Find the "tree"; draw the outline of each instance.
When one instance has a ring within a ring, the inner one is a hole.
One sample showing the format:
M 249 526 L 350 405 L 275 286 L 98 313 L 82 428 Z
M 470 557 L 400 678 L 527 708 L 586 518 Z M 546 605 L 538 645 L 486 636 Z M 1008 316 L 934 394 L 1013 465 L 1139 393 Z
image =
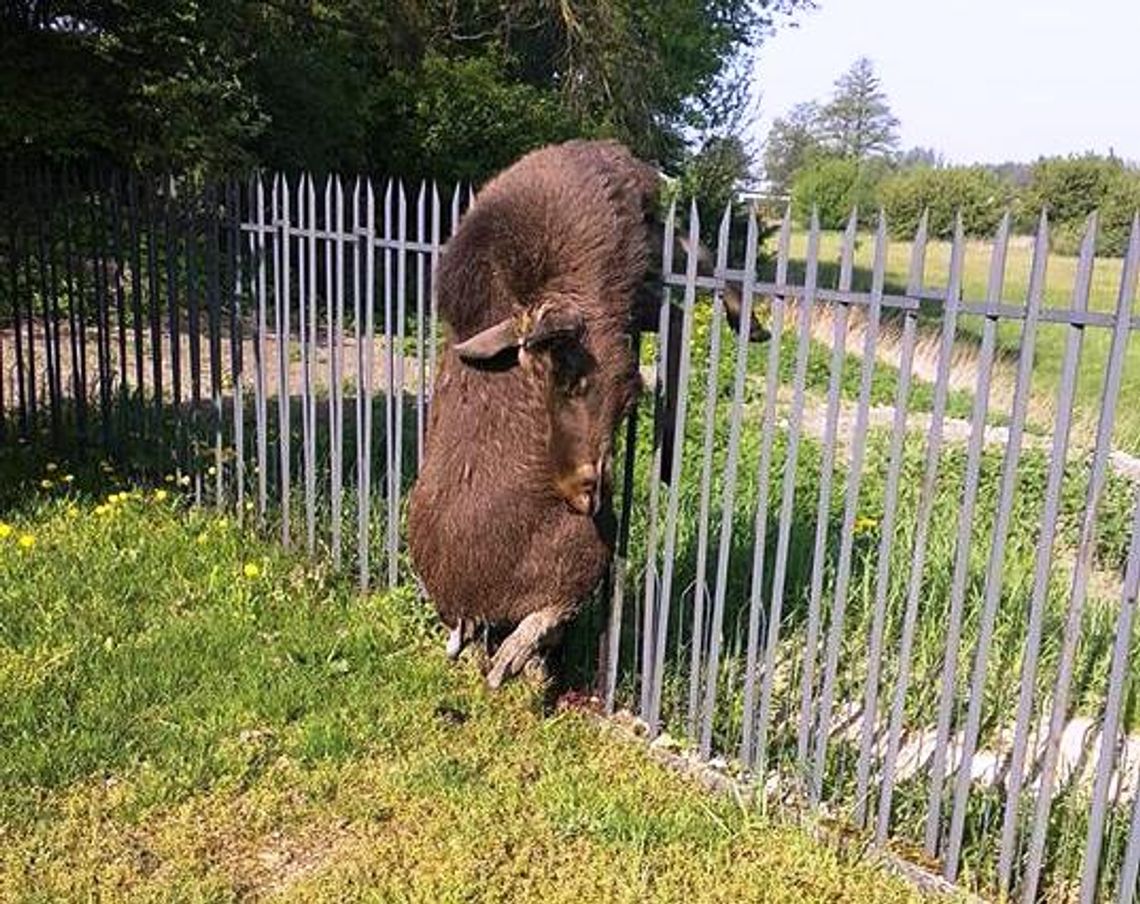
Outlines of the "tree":
M 823 137 L 830 150 L 838 155 L 862 159 L 878 156 L 887 156 L 897 147 L 899 139 L 897 132 L 899 121 L 891 112 L 870 58 L 861 57 L 835 82 L 835 91 L 831 100 L 823 109 Z
M 821 121 L 822 111 L 815 101 L 796 104 L 786 115 L 775 119 L 766 139 L 763 159 L 765 175 L 774 191 L 779 194 L 788 194 L 795 175 L 809 160 L 821 151 Z
M 320 3 L 210 3 L 194 0 L 13 0 L 0 6 L 0 156 L 17 152 L 45 157 L 101 158 L 156 167 L 230 169 L 251 164 L 314 170 L 351 169 L 479 180 L 530 147 L 573 135 L 618 137 L 647 159 L 675 169 L 685 164 L 692 135 L 728 135 L 749 97 L 738 75 L 775 21 L 812 0 L 481 0 L 459 3 L 454 0 L 326 0 Z

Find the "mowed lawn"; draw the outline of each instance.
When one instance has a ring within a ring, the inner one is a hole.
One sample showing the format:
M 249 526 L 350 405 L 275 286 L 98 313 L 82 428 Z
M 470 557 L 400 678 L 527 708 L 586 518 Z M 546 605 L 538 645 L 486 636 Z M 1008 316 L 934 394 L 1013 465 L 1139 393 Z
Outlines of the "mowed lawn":
M 1091 443 L 1101 400 L 1112 331 L 1099 327 L 1086 329 L 1076 391 L 1078 441 Z M 1054 411 L 1061 375 L 1067 330 L 1064 326 L 1043 324 L 1038 329 L 1032 390 L 1036 411 Z M 1126 355 L 1114 436 L 1116 448 L 1140 455 L 1140 407 L 1125 402 L 1140 397 L 1140 334 L 1133 333 Z M 1023 305 L 1027 302 L 1033 256 L 1033 239 L 1015 235 L 1008 250 L 1002 298 L 1010 304 Z M 1116 313 L 1123 261 L 1119 258 L 1098 257 L 1094 265 L 1088 305 L 1093 312 Z M 1077 257 L 1050 253 L 1046 266 L 1044 305 L 1054 308 L 1070 308 L 1078 267 Z M 963 298 L 983 302 L 987 297 L 993 242 L 973 240 L 967 242 L 964 258 Z M 911 251 L 910 242 L 890 241 L 886 265 L 887 292 L 902 293 L 907 285 Z M 930 241 L 927 247 L 924 285 L 929 288 L 944 288 L 948 285 L 951 244 L 945 241 Z M 821 285 L 833 286 L 837 277 L 843 238 L 842 233 L 827 231 L 820 236 Z M 874 235 L 860 232 L 856 243 L 854 288 L 865 290 L 870 287 L 874 250 Z M 1001 320 L 997 332 L 997 349 L 1014 366 L 1021 345 L 1022 321 Z M 964 317 L 959 320 L 959 344 L 975 344 L 981 341 L 982 318 Z M 791 244 L 793 279 L 802 279 L 802 262 L 806 256 L 807 234 L 797 230 Z M 923 315 L 928 333 L 940 330 L 935 306 Z M 1140 317 L 1140 302 L 1131 298 L 1132 317 Z
M 134 488 L 94 464 L 85 470 L 18 452 L 0 452 L 0 869 L 0 900 L 203 900 L 642 901 L 647 900 L 904 901 L 915 894 L 858 853 L 818 845 L 802 830 L 695 787 L 572 709 L 545 714 L 538 694 L 519 683 L 490 696 L 473 665 L 448 666 L 432 616 L 410 591 L 364 597 L 314 563 L 254 538 L 230 518 L 187 509 L 176 480 L 153 489 Z

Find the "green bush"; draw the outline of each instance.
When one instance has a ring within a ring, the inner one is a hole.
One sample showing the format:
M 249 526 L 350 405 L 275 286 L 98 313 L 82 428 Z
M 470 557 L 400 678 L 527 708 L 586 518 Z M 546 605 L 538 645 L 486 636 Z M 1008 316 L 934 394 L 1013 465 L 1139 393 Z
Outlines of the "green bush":
M 1052 229 L 1052 246 L 1056 252 L 1072 254 L 1078 251 L 1088 216 L 1095 209 L 1101 214 L 1096 251 L 1101 254 L 1122 255 L 1126 249 L 1133 215 L 1140 207 L 1140 173 L 1126 168 L 1120 159 L 1087 154 L 1077 157 L 1040 159 L 1032 168 L 1030 181 L 1021 194 L 1019 227 L 1028 231 L 1042 207 L 1048 211 Z
M 853 209 L 858 209 L 860 221 L 864 225 L 873 224 L 877 213 L 876 190 L 886 171 L 886 164 L 882 161 L 860 161 L 853 158 L 832 158 L 814 159 L 796 174 L 792 187 L 793 210 L 801 222 L 808 224 L 813 208 L 818 210 L 821 227 L 825 229 L 840 229 L 844 227 Z
M 989 236 L 995 231 L 1011 199 L 1011 189 L 992 172 L 982 167 L 953 167 L 949 168 L 917 168 L 896 173 L 883 181 L 879 187 L 878 199 L 885 212 L 892 236 L 905 239 L 913 237 L 923 211 L 929 210 L 929 231 L 931 236 L 944 238 L 952 236 L 956 214 L 961 210 L 964 230 L 968 236 Z

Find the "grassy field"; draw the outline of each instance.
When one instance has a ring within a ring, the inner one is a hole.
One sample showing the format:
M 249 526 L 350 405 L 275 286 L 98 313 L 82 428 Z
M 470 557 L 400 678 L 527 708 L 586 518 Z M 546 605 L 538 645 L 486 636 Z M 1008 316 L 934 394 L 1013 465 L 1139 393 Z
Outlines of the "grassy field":
M 1090 441 L 1101 397 L 1111 333 L 1105 328 L 1086 329 L 1081 367 L 1078 372 L 1076 397 L 1082 423 Z M 1043 324 L 1038 331 L 1033 384 L 1034 407 L 1048 424 L 1048 412 L 1053 411 L 1060 378 L 1066 331 L 1065 327 Z M 1116 448 L 1140 454 L 1140 409 L 1126 401 L 1140 396 L 1140 342 L 1134 334 L 1127 351 L 1115 435 Z M 1002 299 L 1014 304 L 1026 303 L 1032 263 L 1032 240 L 1015 236 L 1008 251 Z M 1044 305 L 1055 308 L 1070 308 L 1077 269 L 1077 258 L 1050 253 L 1046 269 Z M 1094 265 L 1089 302 L 1089 309 L 1110 314 L 1116 311 L 1123 262 L 1117 258 L 1101 258 Z M 974 302 L 986 299 L 993 243 L 970 240 L 965 251 L 963 297 Z M 886 266 L 886 291 L 903 294 L 908 278 L 911 249 L 910 242 L 890 242 Z M 944 289 L 948 284 L 951 247 L 947 241 L 928 242 L 924 286 Z M 820 284 L 831 288 L 836 284 L 843 234 L 829 231 L 822 235 L 820 249 Z M 997 333 L 997 350 L 1012 372 L 1021 343 L 1021 324 L 1016 321 L 1000 321 Z M 854 288 L 865 290 L 870 288 L 874 246 L 873 235 L 859 234 L 857 241 Z M 965 316 L 959 320 L 959 345 L 976 347 L 981 338 L 981 319 Z M 791 258 L 802 261 L 806 255 L 807 235 L 797 231 L 791 244 Z M 938 330 L 938 308 L 929 305 L 923 315 L 927 331 Z M 802 265 L 791 268 L 794 280 L 802 279 Z M 1133 316 L 1140 316 L 1140 307 L 1134 297 L 1132 305 Z
M 540 696 L 519 684 L 490 697 L 473 666 L 449 667 L 428 610 L 408 592 L 362 598 L 319 565 L 252 538 L 229 518 L 186 509 L 177 482 L 147 489 L 122 484 L 108 468 L 45 460 L 20 450 L 0 453 L 0 869 L 0 900 L 298 900 L 549 901 L 740 900 L 893 901 L 915 898 L 908 889 L 857 856 L 816 845 L 803 831 L 704 792 L 648 760 L 634 745 L 604 735 L 574 710 L 544 716 Z

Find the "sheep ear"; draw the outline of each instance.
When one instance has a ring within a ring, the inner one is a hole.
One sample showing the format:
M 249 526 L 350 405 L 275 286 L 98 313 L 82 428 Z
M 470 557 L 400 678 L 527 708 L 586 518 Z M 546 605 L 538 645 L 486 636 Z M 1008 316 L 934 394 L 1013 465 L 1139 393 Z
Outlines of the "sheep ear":
M 484 361 L 494 358 L 509 348 L 518 347 L 521 343 L 514 317 L 510 317 L 476 334 L 455 346 L 455 350 L 463 361 Z
M 539 310 L 529 330 L 523 340 L 523 348 L 530 350 L 562 341 L 577 339 L 584 333 L 586 325 L 584 317 L 578 306 L 572 302 L 557 301 L 545 304 Z

